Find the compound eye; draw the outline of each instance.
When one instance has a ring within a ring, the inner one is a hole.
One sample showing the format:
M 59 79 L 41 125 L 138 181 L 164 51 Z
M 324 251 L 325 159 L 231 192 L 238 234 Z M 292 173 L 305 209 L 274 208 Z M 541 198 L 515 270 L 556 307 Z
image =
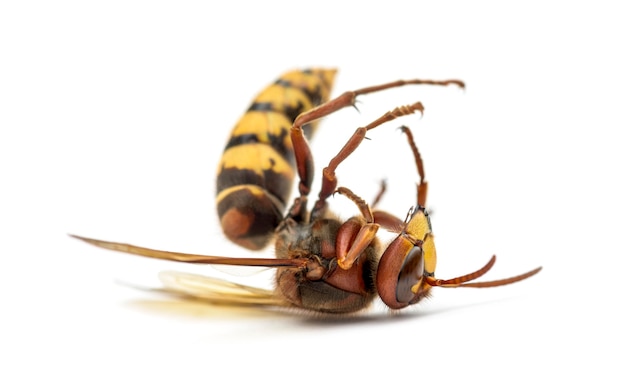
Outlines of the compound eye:
M 401 269 L 398 276 L 398 281 L 396 291 L 396 297 L 398 302 L 407 303 L 411 302 L 415 296 L 421 285 L 424 271 L 424 261 L 422 248 L 418 246 L 414 246 L 414 248 L 409 252 L 405 258 Z
M 424 258 L 424 253 L 421 245 L 422 241 L 411 242 L 405 235 L 400 235 L 390 244 L 380 260 L 376 277 L 377 289 L 380 297 L 386 305 L 393 309 L 400 309 L 416 302 L 419 297 L 417 294 L 422 286 L 425 265 Z

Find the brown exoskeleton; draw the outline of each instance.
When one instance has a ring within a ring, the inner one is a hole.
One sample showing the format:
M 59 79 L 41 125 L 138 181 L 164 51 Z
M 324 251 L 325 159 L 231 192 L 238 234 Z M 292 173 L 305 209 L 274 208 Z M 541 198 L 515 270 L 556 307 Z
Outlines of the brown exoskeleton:
M 417 203 L 404 220 L 375 208 L 384 187 L 371 207 L 348 188 L 337 186 L 336 168 L 356 150 L 368 131 L 401 116 L 424 110 L 421 103 L 398 107 L 366 126 L 358 128 L 342 148 L 323 170 L 319 195 L 311 210 L 306 209 L 313 177 L 313 157 L 306 139 L 305 129 L 309 124 L 346 107 L 353 106 L 357 96 L 409 84 L 450 85 L 465 86 L 461 81 L 406 80 L 347 92 L 327 102 L 325 98 L 335 71 L 318 69 L 290 72 L 276 82 L 280 89 L 294 89 L 304 93 L 303 97 L 317 97 L 315 101 L 280 103 L 291 98 L 294 94 L 276 93 L 273 86 L 259 96 L 270 96 L 270 103 L 258 98 L 248 112 L 266 117 L 267 122 L 276 122 L 276 118 L 267 119 L 269 114 L 297 115 L 287 130 L 265 129 L 250 124 L 248 117 L 234 131 L 220 166 L 220 175 L 224 180 L 218 181 L 218 207 L 223 228 L 228 238 L 245 247 L 257 249 L 274 236 L 276 258 L 236 258 L 189 254 L 156 250 L 125 244 L 72 236 L 96 246 L 153 258 L 200 264 L 216 264 L 270 267 L 276 269 L 276 288 L 272 291 L 205 277 L 180 273 L 167 273 L 162 276 L 166 291 L 187 295 L 222 304 L 291 307 L 326 313 L 351 313 L 365 308 L 378 296 L 389 308 L 400 309 L 416 303 L 429 294 L 432 287 L 492 287 L 518 282 L 539 272 L 540 268 L 510 278 L 485 282 L 470 282 L 484 275 L 495 264 L 495 256 L 482 268 L 472 273 L 446 280 L 435 278 L 436 252 L 429 218 L 425 208 L 427 190 L 422 159 L 409 128 L 402 127 L 412 151 L 420 180 L 417 187 Z M 284 217 L 275 217 L 283 206 L 284 192 L 272 193 L 273 189 L 286 189 L 283 183 L 266 184 L 264 179 L 288 179 L 290 163 L 299 177 L 298 194 Z M 346 221 L 339 220 L 328 211 L 327 198 L 336 193 L 346 197 L 356 205 L 360 213 Z M 388 246 L 383 246 L 376 237 L 380 227 L 398 235 Z M 262 153 L 257 162 L 240 156 L 246 153 Z M 260 144 L 263 149 L 252 151 L 243 146 Z M 244 182 L 241 173 L 254 180 L 249 183 Z M 273 151 L 271 147 L 280 148 L 284 156 Z M 266 144 L 262 137 L 270 138 Z M 284 160 L 286 165 L 278 166 Z

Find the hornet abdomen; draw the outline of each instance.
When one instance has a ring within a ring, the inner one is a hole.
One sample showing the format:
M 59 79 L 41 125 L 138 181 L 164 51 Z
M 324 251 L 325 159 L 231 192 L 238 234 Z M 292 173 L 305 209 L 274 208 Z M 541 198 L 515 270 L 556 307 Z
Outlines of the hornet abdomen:
M 217 210 L 224 233 L 232 241 L 248 249 L 257 250 L 266 246 L 273 236 L 273 232 L 281 220 L 291 191 L 295 172 L 295 165 L 293 148 L 289 133 L 293 122 L 298 115 L 328 101 L 336 70 L 332 69 L 308 69 L 288 72 L 262 91 L 254 100 L 250 107 L 233 129 L 218 167 L 217 182 Z M 317 124 L 307 125 L 309 138 Z

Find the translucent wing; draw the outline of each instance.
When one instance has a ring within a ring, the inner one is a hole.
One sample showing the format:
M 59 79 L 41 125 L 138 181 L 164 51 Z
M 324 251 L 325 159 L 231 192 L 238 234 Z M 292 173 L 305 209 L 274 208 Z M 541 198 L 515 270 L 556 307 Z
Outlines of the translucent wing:
M 150 290 L 207 301 L 214 304 L 246 306 L 266 306 L 285 307 L 291 305 L 275 296 L 273 291 L 236 283 L 220 279 L 187 273 L 171 271 L 160 272 L 159 277 L 164 286 L 163 288 Z M 288 267 L 301 267 L 306 265 L 307 259 L 240 258 L 200 255 L 158 250 L 117 242 L 106 241 L 71 235 L 73 237 L 95 246 L 110 250 L 153 258 L 187 263 L 247 267 L 267 268 Z
M 226 305 L 249 306 L 270 306 L 283 307 L 290 306 L 286 302 L 276 297 L 273 291 L 245 285 L 210 277 L 194 274 L 172 271 L 164 271 L 159 274 L 159 278 L 164 286 L 160 291 L 206 301 L 213 304 Z
M 70 236 L 92 245 L 105 249 L 115 251 L 152 258 L 186 263 L 241 266 L 265 267 L 269 268 L 286 267 L 305 267 L 308 261 L 307 259 L 284 259 L 262 258 L 235 258 L 227 257 L 192 254 L 152 249 L 129 244 L 109 241 L 99 240 L 70 234 Z

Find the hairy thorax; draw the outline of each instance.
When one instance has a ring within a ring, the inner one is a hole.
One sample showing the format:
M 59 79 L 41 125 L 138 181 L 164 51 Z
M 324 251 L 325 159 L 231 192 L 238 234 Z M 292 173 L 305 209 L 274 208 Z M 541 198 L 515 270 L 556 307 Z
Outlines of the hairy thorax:
M 364 308 L 372 301 L 376 294 L 375 283 L 375 274 L 378 260 L 377 253 L 379 246 L 378 240 L 374 240 L 350 269 L 345 270 L 338 267 L 335 249 L 335 240 L 342 222 L 335 219 L 325 218 L 309 223 L 303 223 L 299 224 L 290 219 L 285 219 L 277 231 L 276 250 L 276 258 L 303 258 L 308 259 L 307 266 L 302 268 L 279 268 L 276 276 L 277 292 L 294 306 L 319 312 L 338 313 L 345 313 L 357 311 Z

